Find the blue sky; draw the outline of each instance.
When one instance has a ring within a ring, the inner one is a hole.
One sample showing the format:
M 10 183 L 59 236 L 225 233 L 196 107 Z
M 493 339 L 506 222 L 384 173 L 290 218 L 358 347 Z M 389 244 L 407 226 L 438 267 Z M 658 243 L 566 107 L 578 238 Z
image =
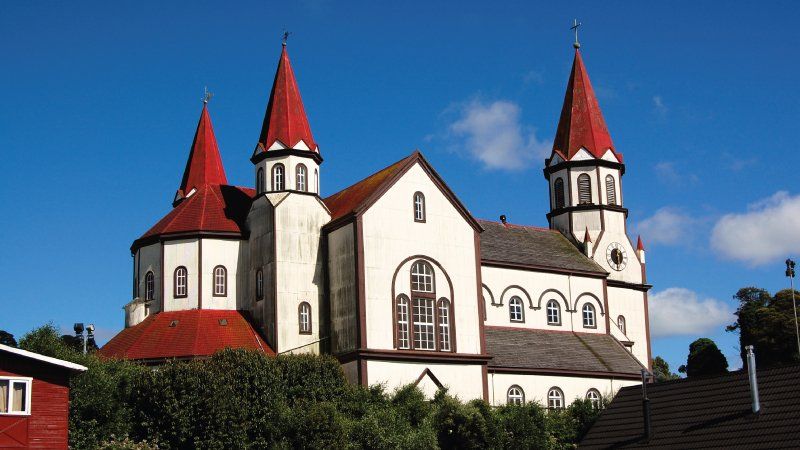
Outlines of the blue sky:
M 230 183 L 253 185 L 249 157 L 257 139 L 285 28 L 292 31 L 289 48 L 313 131 L 325 159 L 320 176 L 326 196 L 420 148 L 476 217 L 494 219 L 505 213 L 513 223 L 544 225 L 548 204 L 541 160 L 553 137 L 572 60 L 570 23 L 575 16 L 581 21 L 582 53 L 617 149 L 625 155 L 627 170 L 623 184 L 631 234 L 641 232 L 647 245 L 655 355 L 664 355 L 675 368 L 685 361 L 689 342 L 703 335 L 717 340 L 733 367 L 739 367 L 737 336 L 723 331 L 735 306 L 730 299 L 739 287 L 757 285 L 773 291 L 785 287 L 782 260 L 800 252 L 800 198 L 793 184 L 798 161 L 794 132 L 800 112 L 796 24 L 799 8 L 793 3 L 726 2 L 726 6 L 688 2 L 658 6 L 612 2 L 574 2 L 567 6 L 526 2 L 464 2 L 457 8 L 446 2 L 318 2 L 153 2 L 7 3 L 0 7 L 0 47 L 2 51 L 0 122 L 3 176 L 0 181 L 0 272 L 5 276 L 0 327 L 18 335 L 50 320 L 68 329 L 74 321 L 95 322 L 104 341 L 123 325 L 122 305 L 131 299 L 131 242 L 164 215 L 178 186 L 200 110 L 204 85 L 216 94 L 209 107 Z

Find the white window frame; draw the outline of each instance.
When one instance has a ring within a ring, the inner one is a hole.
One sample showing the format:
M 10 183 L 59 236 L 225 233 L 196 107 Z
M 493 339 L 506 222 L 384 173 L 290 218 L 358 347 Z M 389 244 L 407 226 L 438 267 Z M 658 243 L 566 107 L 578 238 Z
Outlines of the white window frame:
M 184 266 L 180 266 L 175 269 L 174 274 L 174 281 L 175 285 L 174 290 L 174 298 L 184 298 L 188 296 L 188 269 Z
M 32 383 L 33 379 L 30 377 L 0 376 L 0 381 L 7 381 L 9 389 L 6 407 L 6 412 L 0 412 L 0 416 L 27 416 L 31 415 L 31 399 Z M 23 383 L 26 385 L 25 392 L 25 406 L 24 411 L 11 411 L 11 406 L 13 403 L 14 392 L 13 387 L 13 383 Z
M 597 326 L 596 315 L 596 311 L 593 305 L 587 303 L 582 307 L 583 328 L 596 328 Z
M 272 166 L 272 191 L 281 191 L 285 189 L 285 166 L 279 163 Z
M 307 185 L 307 169 L 305 165 L 301 163 L 296 166 L 296 190 L 303 192 L 308 192 Z
M 521 298 L 517 296 L 513 296 L 509 301 L 509 318 L 511 322 L 524 322 L 524 316 L 523 303 Z
M 420 259 L 412 264 L 411 273 L 412 291 L 418 292 L 429 293 L 435 292 L 433 267 Z
M 396 321 L 397 319 L 397 333 L 398 349 L 410 349 L 409 322 L 409 312 L 410 300 L 400 295 L 397 300 Z
M 512 385 L 507 391 L 507 405 L 513 405 L 511 404 L 519 405 L 523 405 L 525 402 L 525 395 L 524 391 L 520 386 L 516 385 Z
M 148 270 L 145 276 L 145 300 L 150 301 L 154 300 L 155 296 L 155 289 L 154 274 L 152 270 Z
M 623 315 L 619 315 L 617 319 L 617 325 L 620 330 L 622 334 L 627 336 L 627 323 L 626 319 Z
M 597 389 L 592 388 L 587 391 L 586 395 L 586 399 L 590 401 L 595 409 L 599 409 L 601 405 L 602 400 L 602 396 Z
M 227 296 L 227 269 L 223 266 L 220 265 L 215 267 L 213 273 L 214 285 L 213 292 L 213 296 Z
M 299 332 L 302 334 L 311 334 L 311 307 L 309 303 L 304 301 L 300 303 L 299 310 Z
M 547 302 L 546 306 L 546 310 L 547 320 L 548 325 L 561 325 L 561 319 L 560 314 L 561 310 L 560 306 L 556 300 L 551 299 Z M 556 320 L 551 320 L 551 311 Z M 551 304 L 553 306 L 551 309 Z
M 450 316 L 450 300 L 443 298 L 437 302 L 437 306 L 439 315 L 438 320 L 439 344 L 439 350 L 447 352 L 451 350 L 451 339 Z
M 436 343 L 437 339 L 435 315 L 436 307 L 436 303 L 433 298 L 425 297 L 412 297 L 412 303 L 413 335 L 414 349 L 428 351 L 436 351 L 437 347 Z
M 548 409 L 562 409 L 565 407 L 564 394 L 560 388 L 556 387 L 553 387 L 548 390 L 547 398 L 548 400 Z
M 414 218 L 415 222 L 426 222 L 425 198 L 424 194 L 420 192 L 416 192 L 414 195 Z

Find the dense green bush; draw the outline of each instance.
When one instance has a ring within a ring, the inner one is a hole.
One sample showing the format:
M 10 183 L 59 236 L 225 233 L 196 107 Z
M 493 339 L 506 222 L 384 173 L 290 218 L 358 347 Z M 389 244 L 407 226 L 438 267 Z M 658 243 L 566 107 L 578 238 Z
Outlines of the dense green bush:
M 173 362 L 153 368 L 123 361 L 110 361 L 80 354 L 63 343 L 54 326 L 45 326 L 30 333 L 19 341 L 22 348 L 84 364 L 90 370 L 72 378 L 70 413 L 70 443 L 73 448 L 125 449 L 336 448 L 412 448 L 416 449 L 491 448 L 573 448 L 599 413 L 588 401 L 577 401 L 562 411 L 548 411 L 534 403 L 493 408 L 483 401 L 475 400 L 465 403 L 442 390 L 429 402 L 417 387 L 409 385 L 388 394 L 380 385 L 366 388 L 347 383 L 338 361 L 331 357 L 306 355 L 269 357 L 257 352 L 238 350 L 225 350 L 204 361 Z

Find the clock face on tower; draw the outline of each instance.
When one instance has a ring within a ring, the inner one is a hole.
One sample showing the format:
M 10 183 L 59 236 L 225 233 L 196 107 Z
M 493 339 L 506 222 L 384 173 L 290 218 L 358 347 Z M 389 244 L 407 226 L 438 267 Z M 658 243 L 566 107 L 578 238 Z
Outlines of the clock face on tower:
M 626 267 L 628 258 L 625 250 L 622 245 L 616 242 L 612 242 L 608 247 L 606 253 L 607 261 L 611 268 L 617 271 L 621 271 Z

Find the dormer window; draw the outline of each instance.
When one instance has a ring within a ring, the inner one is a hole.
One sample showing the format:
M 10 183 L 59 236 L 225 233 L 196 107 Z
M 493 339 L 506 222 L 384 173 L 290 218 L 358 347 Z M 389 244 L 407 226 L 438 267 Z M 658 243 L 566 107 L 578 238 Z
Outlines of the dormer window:
M 607 175 L 605 179 L 607 199 L 607 205 L 616 205 L 617 203 L 616 195 L 615 180 L 612 175 Z
M 578 186 L 579 204 L 592 204 L 591 180 L 589 175 L 584 173 L 578 176 L 577 182 Z
M 307 181 L 307 167 L 303 164 L 298 164 L 296 167 L 296 177 L 295 175 L 296 183 L 296 190 L 302 192 L 308 192 Z
M 425 222 L 426 220 L 425 199 L 424 195 L 420 192 L 416 192 L 413 197 L 414 207 L 414 222 Z
M 285 189 L 285 169 L 283 165 L 279 163 L 274 165 L 272 169 L 272 191 L 281 191 Z

